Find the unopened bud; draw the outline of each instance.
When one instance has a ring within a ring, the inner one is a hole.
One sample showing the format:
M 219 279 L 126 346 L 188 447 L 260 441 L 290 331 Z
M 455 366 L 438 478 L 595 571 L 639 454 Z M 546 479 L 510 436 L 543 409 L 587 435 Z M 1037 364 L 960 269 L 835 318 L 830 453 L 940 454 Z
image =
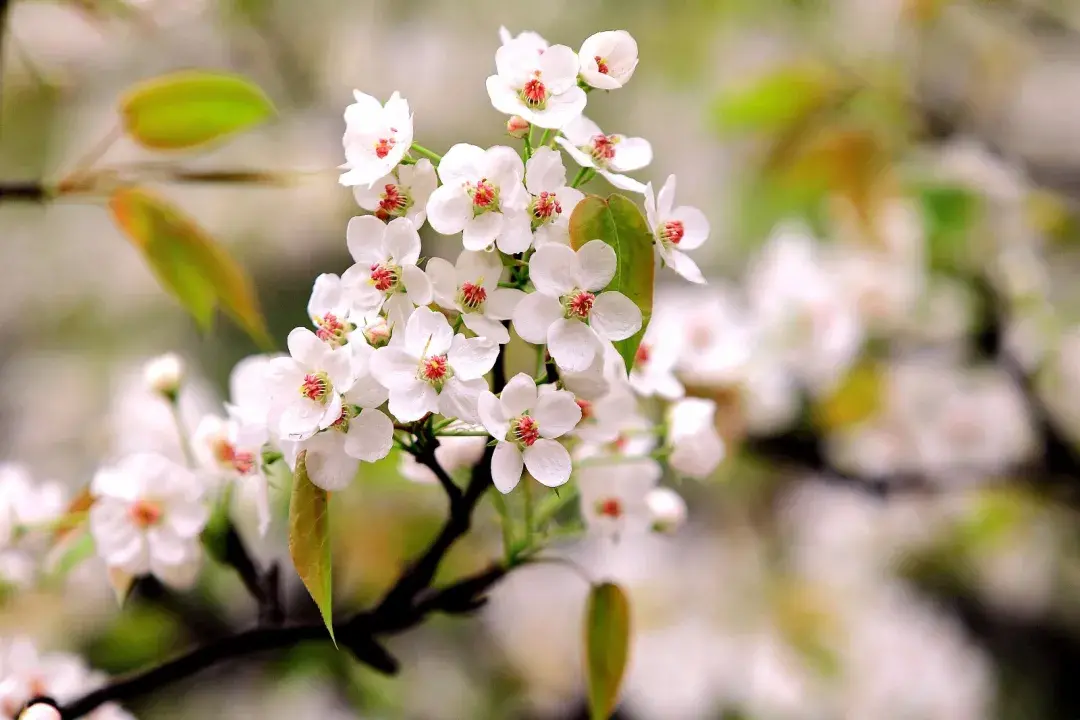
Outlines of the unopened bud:
M 391 336 L 391 329 L 384 317 L 379 319 L 365 327 L 362 332 L 369 345 L 374 348 L 380 348 L 385 346 L 389 343 Z
M 20 716 L 18 720 L 63 720 L 60 712 L 53 706 L 46 703 L 36 703 L 24 711 Z
M 149 389 L 170 399 L 175 399 L 183 382 L 185 369 L 183 361 L 176 354 L 168 353 L 150 360 L 144 367 L 144 381 Z
M 514 115 L 507 122 L 507 133 L 512 137 L 519 139 L 524 138 L 531 128 L 530 123 L 520 116 Z
M 684 524 L 687 514 L 687 507 L 682 497 L 672 489 L 664 487 L 660 487 L 652 490 L 646 495 L 646 501 L 652 522 L 652 528 L 658 532 L 668 533 L 673 532 Z

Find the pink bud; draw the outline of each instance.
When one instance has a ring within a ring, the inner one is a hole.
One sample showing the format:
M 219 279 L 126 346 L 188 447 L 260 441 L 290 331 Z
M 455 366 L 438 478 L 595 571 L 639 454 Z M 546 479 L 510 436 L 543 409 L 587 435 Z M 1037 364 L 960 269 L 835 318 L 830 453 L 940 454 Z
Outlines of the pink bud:
M 50 705 L 43 703 L 36 703 L 24 711 L 20 716 L 19 720 L 62 720 L 62 716 L 56 708 Z
M 512 137 L 520 139 L 525 137 L 531 127 L 528 121 L 519 116 L 515 115 L 510 118 L 507 123 L 507 133 Z

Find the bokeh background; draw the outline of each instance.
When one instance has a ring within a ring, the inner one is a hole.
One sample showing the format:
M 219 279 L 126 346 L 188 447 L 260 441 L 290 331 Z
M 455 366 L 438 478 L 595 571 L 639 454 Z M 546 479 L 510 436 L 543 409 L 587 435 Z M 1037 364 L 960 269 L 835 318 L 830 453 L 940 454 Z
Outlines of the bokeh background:
M 1080 717 L 1080 523 L 1080 301 L 1075 280 L 1080 269 L 1080 5 L 1070 0 L 554 0 L 543 3 L 329 0 L 14 0 L 6 12 L 0 112 L 0 183 L 56 181 L 116 123 L 117 98 L 133 82 L 174 69 L 194 67 L 239 71 L 262 86 L 280 109 L 276 121 L 206 153 L 158 157 L 120 141 L 103 161 L 119 167 L 153 160 L 154 188 L 199 221 L 249 268 L 275 338 L 306 322 L 304 306 L 315 275 L 348 267 L 343 228 L 358 207 L 337 181 L 344 108 L 354 87 L 382 98 L 399 89 L 415 109 L 417 141 L 441 153 L 455 142 L 508 143 L 482 82 L 493 70 L 498 28 L 531 29 L 574 48 L 596 30 L 626 28 L 639 40 L 641 63 L 627 89 L 590 97 L 589 115 L 606 130 L 650 139 L 656 160 L 638 176 L 660 185 L 670 172 L 679 176 L 680 202 L 703 208 L 713 225 L 711 240 L 696 256 L 710 277 L 710 289 L 692 294 L 674 275 L 661 277 L 666 319 L 698 339 L 679 366 L 693 393 L 716 399 L 728 457 L 711 480 L 678 484 L 690 507 L 689 523 L 676 535 L 568 542 L 558 548 L 596 577 L 613 577 L 631 592 L 635 637 L 619 717 L 629 719 L 1018 720 Z M 151 355 L 175 349 L 194 370 L 183 400 L 191 422 L 220 406 L 232 364 L 257 348 L 225 320 L 205 336 L 166 294 L 93 194 L 35 203 L 0 197 L 0 457 L 75 489 L 104 461 L 136 448 L 178 452 L 169 414 L 143 391 L 138 368 Z M 389 643 L 405 668 L 398 679 L 381 678 L 323 644 L 221 668 L 128 706 L 143 720 L 194 718 L 584 718 L 580 641 L 585 582 L 563 566 L 543 565 L 514 572 L 475 619 L 436 620 Z M 30 634 L 45 648 L 75 650 L 105 672 L 123 673 L 249 622 L 253 611 L 232 573 L 210 570 L 196 592 L 179 597 L 147 585 L 120 612 L 99 566 L 89 561 L 62 584 L 7 594 L 0 609 L 0 634 Z M 370 602 L 425 543 L 445 508 L 439 490 L 401 478 L 393 458 L 364 470 L 354 488 L 336 499 L 337 607 Z M 813 283 L 822 306 L 808 311 L 805 332 L 777 348 L 746 331 L 758 310 Z M 169 167 L 250 169 L 285 173 L 283 186 L 169 183 Z M 481 566 L 499 547 L 491 508 L 484 505 L 479 530 L 449 558 L 446 576 Z M 816 261 L 784 256 L 769 236 L 789 221 L 815 237 Z M 245 533 L 262 559 L 287 558 L 280 511 L 267 540 Z M 297 616 L 314 612 L 298 582 L 289 581 L 290 605 Z M 425 230 L 425 255 L 448 255 L 453 244 Z M 836 347 L 841 330 L 831 323 L 855 323 L 860 340 Z M 606 194 L 602 179 L 585 189 Z

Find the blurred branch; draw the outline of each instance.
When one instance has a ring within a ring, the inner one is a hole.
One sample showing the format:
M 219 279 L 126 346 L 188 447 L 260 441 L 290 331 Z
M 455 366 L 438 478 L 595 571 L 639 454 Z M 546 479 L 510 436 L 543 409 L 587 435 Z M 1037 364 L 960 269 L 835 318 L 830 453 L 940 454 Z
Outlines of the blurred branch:
M 284 621 L 284 617 L 279 588 L 279 568 L 277 564 L 272 564 L 265 571 L 260 568 L 247 549 L 234 525 L 230 523 L 225 535 L 223 558 L 224 562 L 235 569 L 248 592 L 256 602 L 258 606 L 259 625 L 279 625 Z
M 49 197 L 49 194 L 44 186 L 39 183 L 25 182 L 27 183 L 0 183 L 0 203 L 5 199 L 21 200 L 37 202 L 43 201 Z M 1 4 L 5 0 L 0 0 Z

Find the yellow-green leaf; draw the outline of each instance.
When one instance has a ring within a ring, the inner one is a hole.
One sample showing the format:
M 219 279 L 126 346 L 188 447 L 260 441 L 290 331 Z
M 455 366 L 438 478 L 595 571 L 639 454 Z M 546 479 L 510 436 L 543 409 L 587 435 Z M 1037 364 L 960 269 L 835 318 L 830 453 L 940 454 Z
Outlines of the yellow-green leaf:
M 629 372 L 633 365 L 637 351 L 651 317 L 655 271 L 653 252 L 653 239 L 645 217 L 634 202 L 620 194 L 612 194 L 607 199 L 589 195 L 575 207 L 569 222 L 571 244 L 575 251 L 591 240 L 600 239 L 615 250 L 617 261 L 616 272 L 607 289 L 621 292 L 637 305 L 642 315 L 642 327 L 633 337 L 614 343 Z
M 196 147 L 248 129 L 265 121 L 275 113 L 275 107 L 260 88 L 244 78 L 231 74 L 203 71 L 181 71 L 144 81 L 131 88 L 121 99 L 120 111 L 126 132 L 141 145 L 154 150 L 176 150 Z
M 628 662 L 630 633 L 630 611 L 628 599 L 620 587 L 611 582 L 593 586 L 588 598 L 584 628 L 588 699 L 591 720 L 608 720 L 616 706 L 621 682 Z
M 873 417 L 880 411 L 884 402 L 885 382 L 881 368 L 874 361 L 864 360 L 855 365 L 839 383 L 832 393 L 820 401 L 814 408 L 814 418 L 822 430 L 832 431 L 852 427 Z
M 114 193 L 110 201 L 110 209 L 116 223 L 143 254 L 165 289 L 178 299 L 204 330 L 211 326 L 215 308 L 220 305 L 261 347 L 268 348 L 272 345 L 251 281 L 240 265 L 210 236 L 191 219 L 165 200 L 142 188 L 122 188 Z
M 756 79 L 747 85 L 724 92 L 713 102 L 712 113 L 715 127 L 722 133 L 743 132 L 755 132 L 768 133 L 787 128 L 811 115 L 832 105 L 844 94 L 838 75 L 828 67 L 806 63 L 780 67 Z
M 328 493 L 311 482 L 306 469 L 306 451 L 302 451 L 297 459 L 289 512 L 289 545 L 291 558 L 300 577 L 319 610 L 332 639 L 334 635 L 332 616 L 331 548 L 329 534 Z

